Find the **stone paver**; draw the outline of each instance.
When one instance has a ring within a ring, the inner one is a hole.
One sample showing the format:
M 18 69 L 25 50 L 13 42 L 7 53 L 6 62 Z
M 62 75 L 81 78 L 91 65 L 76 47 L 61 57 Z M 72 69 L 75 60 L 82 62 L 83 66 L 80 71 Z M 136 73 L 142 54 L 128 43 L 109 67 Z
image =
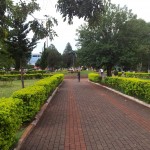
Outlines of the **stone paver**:
M 90 83 L 85 79 L 81 79 L 80 83 L 75 79 L 65 79 L 61 87 L 48 106 L 46 110 L 38 123 L 31 133 L 27 138 L 23 144 L 20 150 L 150 150 L 150 109 L 146 107 L 129 100 L 110 91 L 96 85 Z

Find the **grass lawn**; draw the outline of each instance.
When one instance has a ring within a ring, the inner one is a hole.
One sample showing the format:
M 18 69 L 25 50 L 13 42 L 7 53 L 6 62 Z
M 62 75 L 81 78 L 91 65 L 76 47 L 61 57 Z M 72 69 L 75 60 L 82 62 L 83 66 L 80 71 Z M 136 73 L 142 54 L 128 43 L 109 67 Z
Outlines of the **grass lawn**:
M 16 91 L 22 88 L 21 81 L 20 80 L 16 80 L 16 81 L 11 82 L 13 83 L 6 82 L 6 83 L 2 81 L 0 81 L 0 98 L 5 97 L 10 97 L 14 91 Z M 25 87 L 32 85 L 37 81 L 39 80 L 24 80 Z

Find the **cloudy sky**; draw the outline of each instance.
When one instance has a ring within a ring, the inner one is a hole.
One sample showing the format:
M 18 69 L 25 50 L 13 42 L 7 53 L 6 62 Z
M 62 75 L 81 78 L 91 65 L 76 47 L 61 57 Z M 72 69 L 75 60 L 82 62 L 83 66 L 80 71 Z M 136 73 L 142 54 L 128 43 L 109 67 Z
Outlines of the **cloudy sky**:
M 57 32 L 58 36 L 59 37 L 55 37 L 53 41 L 48 41 L 48 45 L 53 44 L 54 44 L 57 49 L 60 53 L 64 53 L 63 52 L 67 43 L 70 42 L 71 45 L 74 51 L 75 50 L 77 49 L 75 45 L 76 45 L 76 43 L 75 39 L 77 39 L 76 34 L 76 30 L 84 21 L 81 19 L 75 18 L 73 22 L 73 25 L 68 25 L 67 22 L 63 22 L 63 20 L 60 14 L 58 13 L 56 13 L 55 5 L 57 1 L 55 0 L 37 0 L 41 7 L 41 11 L 37 13 L 34 14 L 35 17 L 39 19 L 47 19 L 43 16 L 46 15 L 47 15 L 55 17 L 58 21 L 58 26 L 54 27 L 54 30 Z M 129 9 L 132 9 L 133 14 L 137 14 L 138 18 L 141 18 L 147 21 L 148 22 L 150 22 L 150 0 L 112 0 L 112 3 L 119 4 L 122 6 L 126 5 Z M 40 42 L 34 50 L 33 53 L 38 53 L 42 51 L 44 41 L 46 41 L 46 39 L 45 39 L 41 41 Z

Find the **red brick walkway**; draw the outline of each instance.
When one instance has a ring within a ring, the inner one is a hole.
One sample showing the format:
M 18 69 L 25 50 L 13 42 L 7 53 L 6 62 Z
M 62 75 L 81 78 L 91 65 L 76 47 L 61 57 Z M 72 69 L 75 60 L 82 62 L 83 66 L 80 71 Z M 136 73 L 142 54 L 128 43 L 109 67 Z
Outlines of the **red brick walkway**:
M 80 83 L 75 79 L 65 79 L 65 80 L 61 87 L 55 96 L 52 100 L 38 123 L 26 140 L 22 146 L 20 150 L 150 150 L 150 109 L 143 106 L 132 101 L 130 101 L 125 98 L 96 85 L 90 83 L 85 79 L 81 79 Z

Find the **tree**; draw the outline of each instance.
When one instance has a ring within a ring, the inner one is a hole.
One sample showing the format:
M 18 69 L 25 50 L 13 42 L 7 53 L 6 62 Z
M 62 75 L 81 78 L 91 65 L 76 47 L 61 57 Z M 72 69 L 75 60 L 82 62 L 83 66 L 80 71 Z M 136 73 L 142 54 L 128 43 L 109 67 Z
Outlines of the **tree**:
M 56 4 L 57 9 L 62 15 L 64 19 L 65 22 L 67 18 L 68 20 L 69 25 L 71 22 L 72 24 L 73 17 L 76 16 L 79 18 L 85 18 L 83 19 L 89 21 L 90 24 L 92 24 L 98 21 L 99 19 L 99 15 L 104 12 L 104 5 L 105 1 L 101 0 L 58 0 L 57 5 Z
M 98 68 L 99 67 L 105 67 L 107 71 L 107 75 L 111 77 L 111 71 L 114 66 L 117 65 L 122 52 L 121 51 L 118 46 L 118 41 L 117 41 L 120 29 L 121 29 L 125 22 L 133 18 L 137 17 L 130 12 L 132 11 L 128 11 L 127 7 L 120 8 L 120 7 L 115 5 L 108 2 L 104 7 L 106 11 L 101 15 L 101 19 L 98 23 L 96 27 L 91 27 L 87 25 L 81 27 L 78 31 L 78 37 L 79 35 L 78 42 L 79 46 L 80 44 L 80 49 L 78 53 L 82 55 L 83 56 L 78 56 L 83 59 L 84 63 L 87 63 L 87 65 L 91 65 Z
M 64 51 L 62 56 L 63 62 L 63 66 L 66 68 L 68 68 L 72 66 L 73 64 L 73 58 L 72 51 L 73 53 L 72 47 L 70 43 L 67 43 L 67 44 Z
M 150 46 L 150 40 L 149 42 L 150 36 L 150 24 L 141 19 L 132 19 L 128 21 L 127 21 L 119 32 L 118 45 L 121 50 L 122 48 L 122 55 L 120 58 L 120 63 L 122 66 L 126 66 L 126 68 L 130 69 L 130 68 L 135 70 L 138 69 L 138 71 L 143 71 L 147 70 L 148 66 L 149 54 Z M 145 68 L 142 67 L 145 66 Z
M 11 4 L 6 14 L 7 14 L 8 22 L 4 22 L 7 24 L 8 28 L 7 27 L 8 33 L 7 31 L 8 35 L 4 38 L 4 41 L 7 46 L 7 50 L 10 56 L 15 60 L 16 68 L 17 69 L 21 68 L 21 77 L 23 78 L 23 67 L 25 63 L 26 65 L 31 55 L 32 50 L 36 47 L 37 41 L 46 37 L 49 36 L 49 37 L 51 41 L 55 35 L 56 37 L 56 34 L 54 30 L 51 28 L 58 22 L 53 18 L 48 18 L 45 29 L 44 25 L 39 23 L 37 19 L 33 17 L 33 20 L 27 21 L 27 17 L 40 9 L 39 5 L 34 1 L 36 0 L 30 0 L 32 1 L 28 3 L 20 1 L 20 2 L 14 5 L 15 4 Z M 33 37 L 29 39 L 28 36 L 28 34 L 32 31 L 33 33 Z M 23 79 L 22 80 L 22 87 L 24 87 Z
M 59 66 L 61 62 L 61 55 L 52 43 L 47 49 L 48 57 L 47 58 L 48 64 L 48 68 L 51 68 L 52 72 L 53 71 L 58 68 L 59 68 Z
M 43 71 L 46 67 L 47 67 L 53 71 L 54 71 L 54 69 L 58 68 L 61 63 L 61 55 L 52 43 L 48 48 L 44 48 L 44 51 L 42 52 L 41 59 L 38 60 L 36 64 L 40 66 Z
M 42 53 L 41 54 L 41 59 L 37 60 L 40 62 L 40 66 L 43 71 L 47 66 L 47 54 L 45 46 L 45 42 L 44 44 L 44 49 Z

